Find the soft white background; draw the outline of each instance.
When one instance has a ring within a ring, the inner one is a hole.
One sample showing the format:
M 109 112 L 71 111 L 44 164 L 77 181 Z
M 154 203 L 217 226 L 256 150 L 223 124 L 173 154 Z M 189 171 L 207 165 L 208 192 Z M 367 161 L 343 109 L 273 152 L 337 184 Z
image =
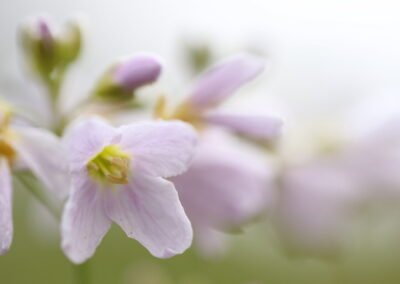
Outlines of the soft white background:
M 400 1 L 322 0 L 285 0 L 281 1 L 255 0 L 236 1 L 232 0 L 116 0 L 112 1 L 88 0 L 51 1 L 47 0 L 0 0 L 0 93 L 29 92 L 29 88 L 20 87 L 22 69 L 16 46 L 16 30 L 20 22 L 30 16 L 45 12 L 53 16 L 54 21 L 60 23 L 71 15 L 78 14 L 85 19 L 87 39 L 84 56 L 75 71 L 65 92 L 71 96 L 87 92 L 97 76 L 117 57 L 135 52 L 148 51 L 156 53 L 164 58 L 166 68 L 162 80 L 168 84 L 171 92 L 181 92 L 187 83 L 182 68 L 182 61 L 179 57 L 182 39 L 208 39 L 221 55 L 250 48 L 257 48 L 269 56 L 271 68 L 264 76 L 259 94 L 266 107 L 275 100 L 283 101 L 285 106 L 303 116 L 322 116 L 344 110 L 370 98 L 398 97 L 400 93 Z

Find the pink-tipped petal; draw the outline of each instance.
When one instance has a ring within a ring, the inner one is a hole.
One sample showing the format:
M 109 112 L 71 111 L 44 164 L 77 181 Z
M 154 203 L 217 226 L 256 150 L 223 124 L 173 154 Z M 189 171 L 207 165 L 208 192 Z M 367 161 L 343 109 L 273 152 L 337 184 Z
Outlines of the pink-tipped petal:
M 47 20 L 44 18 L 38 18 L 37 21 L 37 30 L 39 39 L 44 43 L 46 48 L 52 48 L 53 43 L 53 37 L 48 20 Z
M 191 245 L 193 234 L 190 222 L 186 216 L 179 200 L 178 195 L 172 183 L 161 178 L 137 176 L 132 178 L 129 184 L 123 188 L 118 192 L 109 192 L 107 200 L 106 208 L 108 216 L 115 222 L 120 225 L 129 237 L 137 240 L 155 256 L 161 258 L 167 258 L 182 253 Z
M 105 234 L 110 229 L 111 221 L 105 214 L 101 192 L 93 182 L 89 180 L 86 174 L 82 173 L 74 175 L 73 182 L 73 186 L 71 190 L 71 194 L 67 202 L 63 213 L 61 225 L 62 244 L 62 248 L 64 252 L 72 262 L 78 264 L 83 262 L 89 258 L 94 254 L 97 247 Z
M 247 54 L 242 54 L 233 57 L 219 64 L 207 71 L 198 79 L 193 88 L 193 90 L 190 94 L 189 101 L 193 106 L 201 109 L 213 106 L 220 103 L 243 85 L 255 78 L 264 70 L 264 62 L 255 56 Z
M 147 122 L 123 126 L 118 129 L 122 136 L 120 144 L 123 149 L 132 153 L 133 161 L 133 173 L 139 172 L 154 176 L 168 177 L 180 174 L 187 169 L 193 153 L 197 138 L 196 131 L 189 125 L 179 121 L 159 121 L 155 122 Z
M 255 115 L 233 115 L 215 114 L 211 114 L 206 117 L 208 122 L 216 125 L 225 127 L 236 133 L 247 136 L 251 138 L 259 139 L 264 140 L 268 140 L 276 138 L 280 135 L 282 126 L 282 121 L 277 118 L 267 116 Z
M 67 196 L 69 188 L 69 180 L 68 176 L 66 155 L 60 139 L 52 133 L 46 130 L 32 127 L 12 127 L 17 133 L 18 137 L 13 144 L 13 146 L 17 151 L 19 156 L 23 161 L 54 195 L 55 194 L 60 198 L 64 198 Z
M 3 158 L 0 158 L 0 255 L 4 254 L 8 251 L 10 247 L 12 242 L 13 232 L 12 209 L 12 187 L 11 176 L 7 160 Z
M 113 143 L 118 143 L 120 137 L 114 128 L 105 121 L 99 118 L 95 117 L 73 123 L 67 130 L 65 137 L 65 146 L 72 171 L 78 171 L 85 167 L 87 162 L 106 146 Z
M 122 87 L 125 91 L 132 91 L 137 88 L 150 83 L 154 82 L 159 76 L 161 72 L 161 64 L 155 57 L 147 55 L 140 55 L 131 57 L 125 60 L 120 63 L 115 71 L 114 75 L 114 79 L 118 85 Z

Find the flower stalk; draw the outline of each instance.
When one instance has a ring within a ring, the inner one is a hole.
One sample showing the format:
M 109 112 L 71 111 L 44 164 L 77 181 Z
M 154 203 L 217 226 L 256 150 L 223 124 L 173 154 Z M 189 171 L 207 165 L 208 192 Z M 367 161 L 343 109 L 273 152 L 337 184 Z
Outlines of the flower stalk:
M 42 187 L 37 180 L 31 173 L 26 171 L 22 171 L 14 174 L 15 179 L 19 185 L 20 185 L 32 194 L 32 196 L 42 204 L 57 221 L 61 221 L 61 213 L 59 209 L 55 207 L 53 202 L 43 193 Z

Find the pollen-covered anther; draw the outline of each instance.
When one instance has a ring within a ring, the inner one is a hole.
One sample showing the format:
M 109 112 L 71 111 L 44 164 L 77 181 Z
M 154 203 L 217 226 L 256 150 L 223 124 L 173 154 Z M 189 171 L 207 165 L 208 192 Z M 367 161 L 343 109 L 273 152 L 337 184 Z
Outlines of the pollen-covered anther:
M 117 184 L 128 184 L 128 174 L 130 166 L 130 158 L 128 154 L 124 152 L 116 145 L 107 146 L 98 154 L 91 160 L 87 163 L 87 168 L 89 172 L 94 178 L 98 179 L 103 182 L 107 182 Z
M 6 157 L 6 158 L 11 164 L 15 160 L 16 154 L 15 150 L 5 141 L 0 137 L 0 157 Z

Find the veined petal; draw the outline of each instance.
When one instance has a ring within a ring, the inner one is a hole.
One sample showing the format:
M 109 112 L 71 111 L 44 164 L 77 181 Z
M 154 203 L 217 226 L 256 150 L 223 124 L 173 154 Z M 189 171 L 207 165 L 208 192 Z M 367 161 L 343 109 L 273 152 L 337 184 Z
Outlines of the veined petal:
M 87 178 L 86 174 L 75 174 L 72 181 L 73 185 L 70 196 L 67 202 L 63 213 L 61 225 L 62 243 L 62 248 L 64 252 L 72 262 L 78 264 L 83 262 L 92 256 L 103 237 L 108 230 L 111 224 L 111 220 L 105 215 L 101 193 L 96 184 Z
M 190 94 L 189 101 L 193 106 L 201 109 L 213 106 L 219 103 L 231 95 L 244 84 L 250 81 L 260 74 L 264 68 L 264 62 L 255 56 L 247 54 L 241 54 L 224 61 L 207 71 L 198 79 L 193 88 L 193 90 Z
M 12 242 L 13 232 L 12 209 L 12 187 L 11 176 L 7 160 L 4 158 L 0 158 L 0 255 L 4 254 L 8 251 L 10 247 Z
M 119 141 L 119 136 L 115 128 L 114 128 L 101 118 L 94 117 L 80 121 L 79 121 L 71 125 L 68 129 L 65 136 L 65 140 L 67 155 L 70 160 L 71 170 L 78 171 L 85 167 L 88 161 L 92 158 L 106 146 Z
M 129 237 L 137 240 L 155 256 L 161 258 L 167 258 L 182 253 L 191 245 L 193 234 L 190 222 L 184 212 L 173 184 L 165 179 L 145 176 L 137 176 L 131 179 L 130 184 L 125 186 L 118 192 L 108 192 L 108 196 L 106 206 L 108 216 L 115 222 L 120 225 Z
M 282 121 L 277 118 L 267 116 L 255 115 L 235 115 L 213 114 L 209 114 L 206 118 L 209 123 L 210 123 L 228 128 L 232 131 L 247 136 L 251 138 L 260 139 L 266 140 L 275 138 L 279 136 L 281 131 L 282 125 Z
M 154 176 L 168 177 L 177 175 L 183 172 L 187 169 L 193 153 L 197 138 L 195 131 L 190 125 L 179 121 L 159 121 L 155 122 L 147 122 L 123 126 L 118 129 L 121 134 L 121 140 L 120 144 L 123 149 L 132 153 L 133 161 L 132 161 L 134 174 L 139 172 Z
M 58 197 L 64 198 L 68 195 L 69 180 L 67 170 L 67 164 L 65 152 L 60 139 L 52 133 L 46 130 L 32 127 L 13 127 L 18 136 L 12 146 L 17 149 L 18 154 L 24 162 L 44 184 L 52 193 L 56 193 Z

